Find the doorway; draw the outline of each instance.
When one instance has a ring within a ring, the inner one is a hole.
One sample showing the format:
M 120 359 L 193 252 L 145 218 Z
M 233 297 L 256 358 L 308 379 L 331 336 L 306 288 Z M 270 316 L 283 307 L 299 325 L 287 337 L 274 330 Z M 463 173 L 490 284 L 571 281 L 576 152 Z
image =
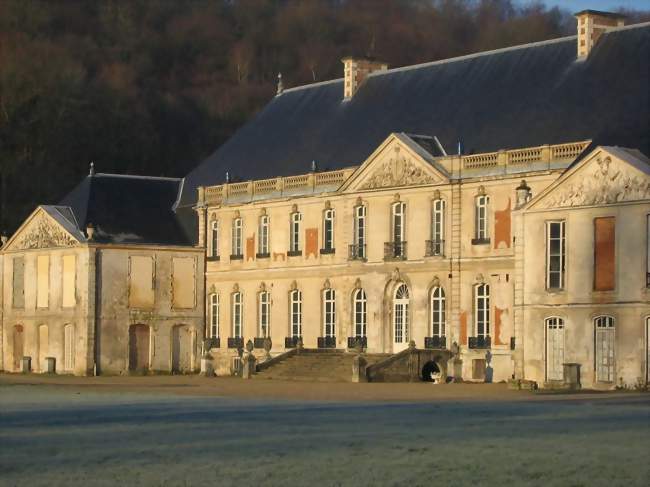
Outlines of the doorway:
M 408 287 L 402 283 L 397 288 L 394 295 L 393 306 L 393 354 L 405 349 L 408 345 L 409 338 L 408 334 L 409 326 L 409 307 L 410 297 Z
M 184 325 L 177 325 L 172 328 L 172 373 L 181 374 L 191 372 L 192 356 L 192 334 L 189 328 Z
M 564 322 L 562 318 L 554 317 L 545 319 L 546 327 L 546 377 L 548 381 L 560 381 L 564 379 L 563 365 L 565 361 L 564 356 L 564 346 L 565 342 L 564 329 Z
M 144 372 L 148 370 L 150 366 L 150 327 L 142 324 L 136 324 L 129 327 L 129 370 L 132 371 Z
M 595 359 L 596 381 L 603 382 L 615 382 L 615 334 L 614 319 L 610 316 L 601 316 L 594 319 L 595 329 Z

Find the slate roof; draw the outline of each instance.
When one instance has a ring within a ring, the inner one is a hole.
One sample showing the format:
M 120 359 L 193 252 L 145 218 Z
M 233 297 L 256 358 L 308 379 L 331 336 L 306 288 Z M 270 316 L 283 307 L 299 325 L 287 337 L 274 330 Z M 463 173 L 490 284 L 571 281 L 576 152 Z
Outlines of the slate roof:
M 50 208 L 48 212 L 67 225 L 75 224 L 77 231 L 84 231 L 89 222 L 95 227 L 94 240 L 99 243 L 152 244 L 169 245 L 191 245 L 191 240 L 185 235 L 176 215 L 172 209 L 180 190 L 182 179 L 104 174 L 98 173 L 87 177 L 63 199 L 57 207 L 43 207 Z
M 235 181 L 306 173 L 315 159 L 320 171 L 360 165 L 391 132 L 400 132 L 436 136 L 446 151 L 454 153 L 460 138 L 467 154 L 592 139 L 595 145 L 617 145 L 636 148 L 650 155 L 649 96 L 650 22 L 621 28 L 603 34 L 587 59 L 577 60 L 577 36 L 568 37 L 371 74 L 351 100 L 343 101 L 343 79 L 289 89 L 273 98 L 263 110 L 185 178 L 178 206 L 185 219 L 190 219 L 190 207 L 196 203 L 196 187 L 223 183 L 227 171 Z

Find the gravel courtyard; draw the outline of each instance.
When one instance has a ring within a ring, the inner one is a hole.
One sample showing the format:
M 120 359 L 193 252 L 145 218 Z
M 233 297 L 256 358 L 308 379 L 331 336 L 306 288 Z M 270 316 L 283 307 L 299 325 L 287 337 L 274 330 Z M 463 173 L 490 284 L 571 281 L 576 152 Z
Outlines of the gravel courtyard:
M 540 395 L 506 390 L 503 385 L 355 384 L 299 384 L 246 382 L 232 379 L 130 378 L 99 381 L 93 378 L 47 379 L 0 376 L 0 485 L 424 485 L 647 486 L 650 482 L 650 394 L 620 394 Z

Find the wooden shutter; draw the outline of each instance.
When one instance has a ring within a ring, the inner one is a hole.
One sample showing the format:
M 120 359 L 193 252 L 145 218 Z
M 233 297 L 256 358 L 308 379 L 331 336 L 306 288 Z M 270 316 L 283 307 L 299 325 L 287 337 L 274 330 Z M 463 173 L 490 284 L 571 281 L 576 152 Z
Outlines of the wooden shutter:
M 594 290 L 599 291 L 615 290 L 615 273 L 616 269 L 615 242 L 615 217 L 604 217 L 594 219 L 594 250 L 595 254 L 594 265 Z

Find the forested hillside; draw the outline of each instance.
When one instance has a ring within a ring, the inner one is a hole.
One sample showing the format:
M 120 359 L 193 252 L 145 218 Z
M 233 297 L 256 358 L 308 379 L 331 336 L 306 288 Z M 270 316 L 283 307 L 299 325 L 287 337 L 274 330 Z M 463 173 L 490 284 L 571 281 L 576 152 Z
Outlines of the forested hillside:
M 576 24 L 570 13 L 533 4 L 517 8 L 511 0 L 160 0 L 51 1 L 27 0 L 1 0 L 0 5 L 0 232 L 11 233 L 38 203 L 55 203 L 87 173 L 90 160 L 100 172 L 182 176 L 223 142 L 274 95 L 278 72 L 282 72 L 286 87 L 341 77 L 343 55 L 372 55 L 394 67 L 573 34 Z M 644 14 L 632 13 L 631 23 L 643 19 Z

